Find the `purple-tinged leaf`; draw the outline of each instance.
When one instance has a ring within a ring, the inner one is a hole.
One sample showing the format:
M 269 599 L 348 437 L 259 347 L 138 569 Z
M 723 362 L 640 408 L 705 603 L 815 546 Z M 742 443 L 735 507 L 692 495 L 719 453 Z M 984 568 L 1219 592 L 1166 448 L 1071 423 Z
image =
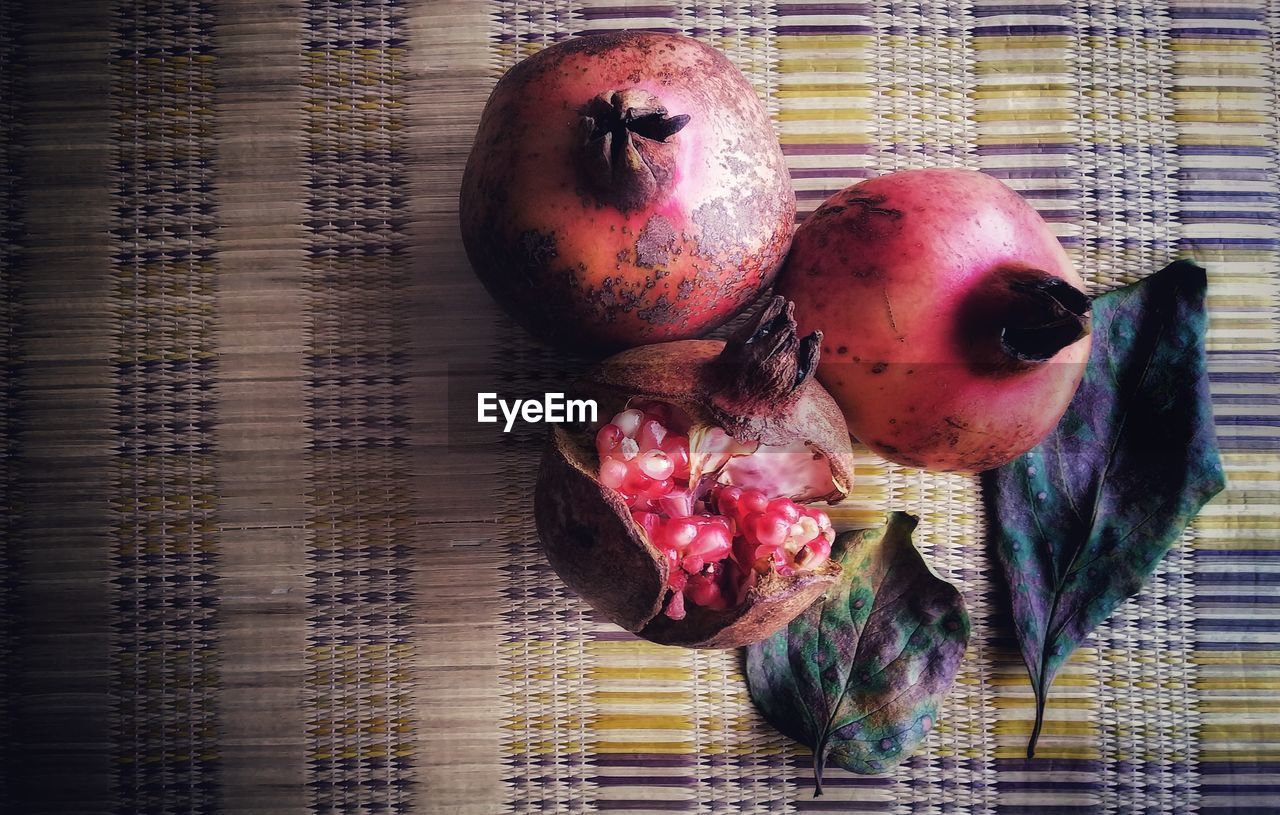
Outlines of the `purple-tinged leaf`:
M 1204 269 L 1179 261 L 1136 284 L 1100 295 L 1093 302 L 1093 346 L 1082 384 L 1057 428 L 1034 450 L 987 475 L 995 551 L 1010 588 L 1014 629 L 1036 694 L 1036 721 L 1027 750 L 1031 758 L 1040 732 L 1047 692 L 1058 670 L 1093 629 L 1138 590 L 1201 507 L 1224 487 L 1224 477 L 1214 432 L 1204 346 L 1206 323 Z
M 968 614 L 959 591 L 931 571 L 910 539 L 918 518 L 898 512 L 891 513 L 885 527 L 842 534 L 832 550 L 843 569 L 840 582 L 786 628 L 747 649 L 747 677 L 751 698 L 763 715 L 784 734 L 814 749 L 815 797 L 822 794 L 822 772 L 828 762 L 857 773 L 884 773 L 911 755 L 938 721 L 940 702 L 953 683 L 967 645 L 970 627 Z

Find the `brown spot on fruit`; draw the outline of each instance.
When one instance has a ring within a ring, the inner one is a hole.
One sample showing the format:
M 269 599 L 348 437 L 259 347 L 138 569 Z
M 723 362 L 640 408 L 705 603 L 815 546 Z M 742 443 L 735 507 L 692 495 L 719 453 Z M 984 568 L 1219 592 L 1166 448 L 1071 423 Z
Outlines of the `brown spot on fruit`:
M 671 223 L 661 215 L 655 214 L 649 218 L 635 245 L 636 262 L 639 266 L 649 268 L 666 265 L 674 252 L 676 239 L 675 231 Z
M 878 374 L 883 373 L 887 368 L 889 363 L 881 361 L 874 364 L 870 369 L 872 374 Z

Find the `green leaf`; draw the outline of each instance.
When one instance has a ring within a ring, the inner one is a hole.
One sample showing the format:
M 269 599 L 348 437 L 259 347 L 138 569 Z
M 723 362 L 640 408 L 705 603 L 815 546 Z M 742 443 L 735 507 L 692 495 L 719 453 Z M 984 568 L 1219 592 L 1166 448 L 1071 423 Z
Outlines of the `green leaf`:
M 1093 303 L 1093 346 L 1082 384 L 1055 431 L 1028 454 L 986 475 L 996 553 L 1010 588 L 1014 628 L 1037 697 L 1036 721 L 1027 751 L 1031 758 L 1041 728 L 1047 691 L 1055 675 L 1089 633 L 1127 598 L 1135 594 L 1202 505 L 1223 488 L 1224 477 L 1214 431 L 1205 358 L 1205 271 L 1192 263 L 1178 262 L 1134 285 L 1098 296 Z
M 815 797 L 822 794 L 822 772 L 828 762 L 857 773 L 884 773 L 911 755 L 938 721 L 940 702 L 953 683 L 967 645 L 970 627 L 968 614 L 959 591 L 932 572 L 910 540 L 919 519 L 897 511 L 889 515 L 886 527 L 842 534 L 832 550 L 843 568 L 840 582 L 785 629 L 747 649 L 747 677 L 751 698 L 763 715 L 784 734 L 814 749 Z

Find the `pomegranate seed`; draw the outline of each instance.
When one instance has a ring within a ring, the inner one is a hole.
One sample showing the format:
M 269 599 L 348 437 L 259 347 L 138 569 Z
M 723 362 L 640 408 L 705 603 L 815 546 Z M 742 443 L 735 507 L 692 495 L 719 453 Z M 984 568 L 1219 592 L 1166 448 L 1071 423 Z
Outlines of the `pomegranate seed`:
M 816 555 L 825 560 L 829 557 L 831 550 L 832 542 L 825 537 L 817 537 L 809 542 L 806 546 Z
M 673 490 L 658 500 L 662 512 L 669 518 L 687 518 L 693 514 L 693 497 L 687 490 Z
M 620 428 L 625 436 L 630 438 L 634 438 L 641 425 L 644 420 L 644 415 L 640 410 L 630 409 L 621 412 L 612 418 L 612 423 Z
M 730 553 L 733 541 L 726 524 L 713 522 L 706 524 L 701 528 L 695 541 L 688 547 L 687 555 L 700 555 L 707 561 L 714 561 L 722 559 Z
M 777 547 L 784 543 L 790 531 L 790 524 L 782 517 L 771 513 L 748 516 L 746 528 L 752 531 L 757 542 L 763 545 Z
M 688 578 L 688 574 L 677 565 L 669 568 L 668 587 L 678 592 L 683 591 L 686 587 Z
M 629 470 L 626 464 L 618 460 L 606 458 L 601 462 L 599 478 L 602 484 L 611 489 L 617 490 L 622 487 Z
M 727 516 L 735 516 L 738 504 L 742 494 L 741 488 L 735 487 L 723 487 L 718 490 L 715 496 L 714 503 L 719 512 Z
M 706 575 L 695 575 L 689 578 L 686 592 L 689 600 L 697 605 L 710 608 L 714 610 L 722 610 L 727 607 L 721 588 L 714 578 Z
M 632 515 L 635 522 L 644 528 L 650 539 L 655 541 L 658 537 L 658 531 L 663 519 L 658 514 L 645 511 L 633 510 Z
M 682 592 L 677 591 L 673 593 L 666 607 L 665 612 L 670 619 L 678 621 L 684 619 L 686 615 L 686 611 L 684 603 L 684 596 Z
M 675 477 L 683 479 L 689 479 L 689 446 L 687 436 L 673 436 L 669 435 L 664 439 L 661 449 L 673 461 Z
M 663 542 L 673 550 L 682 551 L 688 547 L 698 535 L 698 528 L 694 522 L 687 520 L 674 520 L 668 522 Z
M 654 450 L 660 448 L 667 434 L 666 428 L 655 419 L 647 419 L 641 426 L 636 439 L 642 451 Z
M 639 451 L 638 445 L 633 438 L 623 438 L 620 443 L 614 455 L 619 456 L 625 461 L 631 461 L 638 455 Z
M 800 512 L 796 504 L 789 499 L 785 498 L 778 498 L 769 502 L 768 506 L 766 511 L 772 514 L 778 515 L 786 519 L 789 524 L 795 524 L 800 518 Z
M 618 426 L 611 423 L 603 425 L 597 433 L 595 442 L 598 454 L 602 459 L 607 457 L 616 450 L 625 435 Z
M 659 499 L 665 496 L 674 489 L 674 483 L 672 479 L 668 478 L 661 480 L 652 480 L 651 484 L 645 491 L 646 497 L 653 499 Z
M 800 541 L 807 542 L 821 535 L 821 530 L 816 520 L 810 517 L 805 516 L 792 525 L 792 535 Z
M 829 517 L 820 510 L 799 505 L 785 496 L 771 499 L 761 490 L 718 485 L 706 499 L 695 501 L 690 478 L 688 437 L 671 429 L 671 406 L 655 403 L 639 409 L 624 410 L 597 431 L 596 445 L 600 458 L 599 480 L 603 486 L 617 490 L 630 507 L 633 518 L 661 553 L 667 565 L 667 587 L 672 591 L 664 610 L 673 619 L 684 619 L 688 604 L 714 609 L 725 609 L 733 602 L 741 602 L 762 574 L 774 571 L 784 575 L 820 567 L 828 561 L 834 534 Z M 741 446 L 722 431 L 709 434 L 707 442 L 711 457 L 736 451 Z
M 767 509 L 769 501 L 765 495 L 759 490 L 750 489 L 743 491 L 738 504 L 740 515 L 744 516 L 750 513 L 763 513 Z
M 643 473 L 651 478 L 659 481 L 670 478 L 674 471 L 674 464 L 666 454 L 660 450 L 651 449 L 639 457 L 638 466 Z
M 654 483 L 654 480 L 650 478 L 637 468 L 629 468 L 628 474 L 624 483 L 624 488 L 628 491 L 638 495 L 647 493 Z

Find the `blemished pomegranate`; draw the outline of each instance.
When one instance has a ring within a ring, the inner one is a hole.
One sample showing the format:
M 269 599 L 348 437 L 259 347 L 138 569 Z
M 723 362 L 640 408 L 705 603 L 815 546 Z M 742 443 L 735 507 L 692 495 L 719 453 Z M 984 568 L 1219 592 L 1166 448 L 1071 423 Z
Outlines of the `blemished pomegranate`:
M 799 227 L 778 291 L 795 301 L 799 328 L 822 324 L 826 329 L 819 377 L 842 408 L 851 433 L 877 453 L 898 463 L 935 470 L 976 472 L 1001 465 L 1033 447 L 1055 427 L 1079 385 L 1090 350 L 1089 298 L 1065 251 L 1037 212 L 1012 189 L 986 174 L 964 170 L 936 169 L 893 172 L 852 186 L 830 197 Z
M 573 38 L 549 47 L 512 68 L 496 85 L 483 114 L 463 179 L 460 198 L 462 236 L 474 271 L 497 301 L 532 333 L 556 345 L 611 349 L 699 336 L 727 321 L 772 282 L 790 243 L 796 204 L 784 160 L 768 116 L 743 74 L 720 52 L 693 39 L 673 34 L 625 32 Z
M 566 584 L 608 619 L 654 642 L 695 647 L 735 647 L 759 640 L 780 628 L 815 601 L 840 572 L 830 556 L 835 533 L 829 515 L 808 503 L 822 500 L 837 502 L 849 491 L 853 475 L 852 448 L 837 405 L 813 378 L 821 341 L 820 332 L 799 339 L 789 304 L 777 297 L 731 341 L 691 340 L 640 347 L 611 357 L 589 372 L 575 388 L 575 396 L 594 398 L 613 418 L 585 432 L 557 427 L 544 457 L 535 494 L 535 518 L 547 558 Z

